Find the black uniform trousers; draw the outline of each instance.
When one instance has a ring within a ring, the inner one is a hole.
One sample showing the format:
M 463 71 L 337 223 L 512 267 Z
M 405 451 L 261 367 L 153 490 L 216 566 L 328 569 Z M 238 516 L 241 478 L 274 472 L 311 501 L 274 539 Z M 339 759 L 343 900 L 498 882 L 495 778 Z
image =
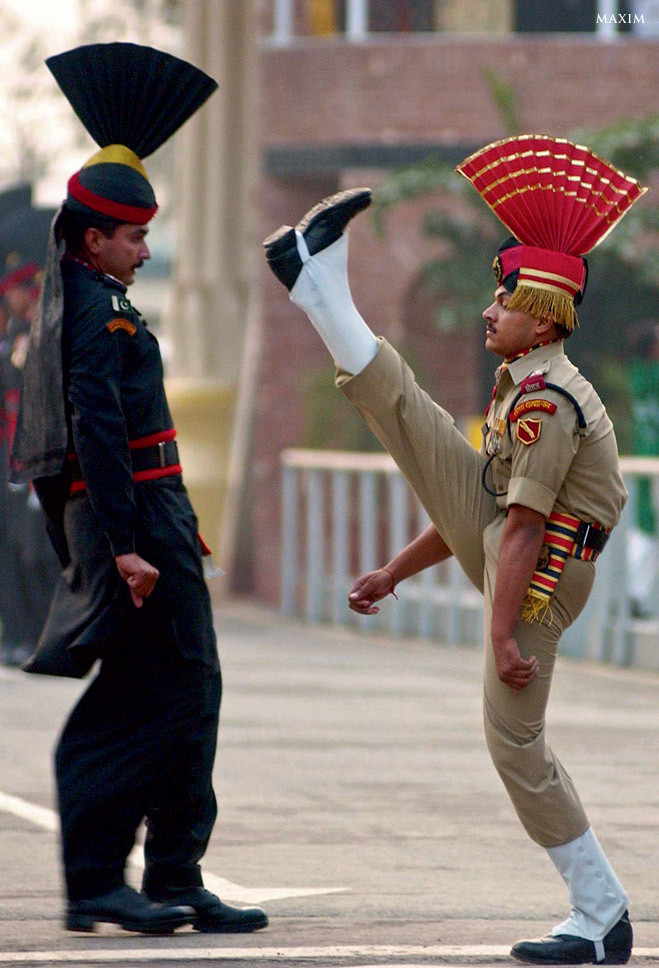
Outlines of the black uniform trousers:
M 100 670 L 77 704 L 63 730 L 55 755 L 64 866 L 68 896 L 72 900 L 97 896 L 124 884 L 124 866 L 134 843 L 137 826 L 146 817 L 145 874 L 150 886 L 202 884 L 199 862 L 206 849 L 217 813 L 212 780 L 221 695 L 221 674 L 202 663 L 182 656 L 147 598 L 142 609 L 137 609 L 130 630 L 101 661 Z

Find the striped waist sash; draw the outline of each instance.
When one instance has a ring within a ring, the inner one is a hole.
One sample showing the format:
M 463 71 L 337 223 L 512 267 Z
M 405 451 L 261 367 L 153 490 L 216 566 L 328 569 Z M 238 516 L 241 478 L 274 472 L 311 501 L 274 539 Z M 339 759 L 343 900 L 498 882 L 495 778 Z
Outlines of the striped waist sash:
M 543 543 L 539 560 L 522 607 L 522 617 L 528 621 L 540 621 L 549 608 L 549 604 L 568 557 L 594 562 L 602 551 L 612 529 L 595 522 L 587 523 L 570 514 L 553 511 L 547 520 Z

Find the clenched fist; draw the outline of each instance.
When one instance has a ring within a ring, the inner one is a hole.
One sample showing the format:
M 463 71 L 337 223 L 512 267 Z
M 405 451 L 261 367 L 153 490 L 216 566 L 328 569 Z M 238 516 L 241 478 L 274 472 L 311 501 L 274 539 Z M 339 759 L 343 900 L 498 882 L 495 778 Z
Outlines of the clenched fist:
M 159 571 L 136 553 L 120 555 L 115 558 L 116 565 L 122 578 L 127 582 L 133 603 L 138 608 L 142 606 L 144 598 L 148 597 L 152 592 L 159 577 Z

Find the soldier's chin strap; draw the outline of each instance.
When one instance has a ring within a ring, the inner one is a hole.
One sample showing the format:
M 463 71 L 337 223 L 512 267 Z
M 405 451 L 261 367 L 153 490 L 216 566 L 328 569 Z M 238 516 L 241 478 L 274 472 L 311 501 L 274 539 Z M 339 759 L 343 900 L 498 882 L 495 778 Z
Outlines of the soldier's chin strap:
M 577 419 L 576 432 L 582 438 L 586 436 L 587 424 L 581 407 L 573 395 L 563 387 L 543 380 L 543 389 L 550 389 L 562 395 L 571 403 L 575 410 Z M 507 490 L 499 492 L 490 488 L 486 482 L 486 473 L 497 454 L 492 454 L 484 465 L 481 478 L 482 486 L 488 494 L 497 497 L 505 496 L 508 492 Z M 522 386 L 514 398 L 509 409 L 506 419 L 508 435 L 512 441 L 511 422 L 510 417 L 521 397 L 530 391 L 526 386 Z

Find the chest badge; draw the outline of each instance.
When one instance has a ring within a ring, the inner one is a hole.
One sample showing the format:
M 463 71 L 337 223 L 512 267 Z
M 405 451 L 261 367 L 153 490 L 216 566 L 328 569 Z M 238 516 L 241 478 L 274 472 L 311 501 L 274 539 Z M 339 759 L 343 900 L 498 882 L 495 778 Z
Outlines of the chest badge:
M 541 435 L 542 423 L 541 419 L 528 417 L 524 418 L 520 418 L 517 423 L 517 439 L 524 445 L 529 446 L 538 441 Z
M 488 433 L 486 440 L 486 451 L 488 455 L 492 456 L 500 453 L 502 446 L 503 436 L 505 429 L 506 423 L 504 419 L 495 418 L 489 427 L 485 426 Z

